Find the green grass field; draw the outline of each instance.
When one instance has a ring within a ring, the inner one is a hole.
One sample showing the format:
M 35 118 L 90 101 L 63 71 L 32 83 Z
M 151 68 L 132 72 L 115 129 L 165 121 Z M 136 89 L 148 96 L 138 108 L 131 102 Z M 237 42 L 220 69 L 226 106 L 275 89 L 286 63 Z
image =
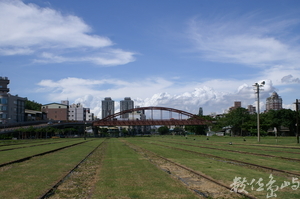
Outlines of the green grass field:
M 282 159 L 284 157 L 300 159 L 300 147 L 296 142 L 296 138 L 279 137 L 277 141 L 274 137 L 262 137 L 259 144 L 256 137 L 243 137 L 219 137 L 191 136 L 187 137 L 177 136 L 155 136 L 153 137 L 138 137 L 99 139 L 87 139 L 88 142 L 45 155 L 36 157 L 26 161 L 6 166 L 0 168 L 0 198 L 37 198 L 54 184 L 101 143 L 103 144 L 81 165 L 65 181 L 51 198 L 196 198 L 200 197 L 181 181 L 177 179 L 149 161 L 148 157 L 129 147 L 126 143 L 146 149 L 166 158 L 204 174 L 226 185 L 240 190 L 244 187 L 244 191 L 258 198 L 300 198 L 300 162 Z M 11 142 L 15 145 L 0 144 L 0 149 L 22 147 L 23 148 L 5 151 L 0 151 L 1 162 L 11 161 L 25 156 L 84 141 L 83 139 L 56 139 L 54 140 L 17 141 Z M 299 174 L 295 176 L 240 164 L 225 160 L 224 158 L 246 162 L 293 172 Z M 256 154 L 246 154 L 242 152 L 251 152 Z M 210 157 L 211 154 L 220 158 Z M 271 155 L 274 157 L 267 157 L 263 155 Z

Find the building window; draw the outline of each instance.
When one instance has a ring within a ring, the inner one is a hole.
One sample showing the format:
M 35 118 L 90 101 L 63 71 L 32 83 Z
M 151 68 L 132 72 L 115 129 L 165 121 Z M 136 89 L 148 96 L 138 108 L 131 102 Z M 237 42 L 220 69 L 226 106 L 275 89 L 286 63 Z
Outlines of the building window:
M 0 110 L 3 111 L 7 111 L 7 106 L 0 106 Z
M 7 98 L 0 98 L 0 104 L 7 104 Z

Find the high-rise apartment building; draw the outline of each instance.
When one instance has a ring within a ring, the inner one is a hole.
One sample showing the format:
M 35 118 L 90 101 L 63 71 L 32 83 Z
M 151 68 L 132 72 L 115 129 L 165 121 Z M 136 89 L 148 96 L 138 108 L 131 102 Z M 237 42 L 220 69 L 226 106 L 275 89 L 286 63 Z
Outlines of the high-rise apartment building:
M 112 97 L 107 97 L 103 100 L 102 101 L 102 119 L 110 115 L 114 114 L 114 101 L 110 98 Z
M 18 95 L 15 96 L 8 93 L 9 91 L 8 85 L 10 80 L 6 77 L 0 77 L 0 124 L 14 123 L 17 122 L 24 122 L 25 120 L 25 104 L 26 98 L 19 97 Z
M 199 116 L 203 116 L 203 108 L 201 107 L 200 106 L 198 114 Z
M 120 111 L 124 111 L 126 110 L 133 109 L 134 107 L 134 101 L 130 99 L 132 98 L 129 97 L 125 97 L 123 101 L 122 99 L 120 102 Z M 128 113 L 121 115 L 121 118 L 127 118 L 129 117 L 129 113 Z
M 266 111 L 273 110 L 278 110 L 282 109 L 282 98 L 275 92 L 273 92 L 271 96 L 266 99 Z

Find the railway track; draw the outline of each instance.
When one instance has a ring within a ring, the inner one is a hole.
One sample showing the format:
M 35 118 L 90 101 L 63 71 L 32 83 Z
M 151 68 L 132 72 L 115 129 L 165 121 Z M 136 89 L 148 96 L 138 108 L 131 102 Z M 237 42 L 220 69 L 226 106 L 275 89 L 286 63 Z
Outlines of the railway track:
M 216 198 L 249 198 L 253 199 L 257 198 L 251 195 L 241 192 L 231 192 L 232 188 L 206 175 L 180 164 L 173 161 L 169 159 L 159 155 L 153 152 L 123 140 L 123 143 L 148 159 L 158 167 L 170 174 L 174 177 L 180 180 L 191 190 L 198 194 L 199 196 L 207 198 L 207 197 Z
M 88 141 L 85 141 L 81 142 L 70 145 L 58 148 L 51 150 L 41 153 L 36 154 L 22 158 L 8 162 L 0 164 L 0 168 L 5 166 L 26 161 L 34 157 L 41 156 L 51 153 L 65 149 L 71 147 L 87 142 Z
M 200 148 L 210 149 L 214 150 L 225 151 L 237 153 L 246 154 L 254 155 L 258 156 L 267 157 L 283 159 L 291 161 L 296 161 L 300 162 L 300 159 L 293 158 L 289 158 L 285 157 L 272 155 L 256 153 L 243 151 L 234 150 L 226 149 L 221 149 L 210 147 L 199 146 L 188 144 L 180 143 L 176 142 L 164 141 L 160 141 L 158 142 L 170 143 L 182 145 L 195 147 Z
M 246 146 L 244 145 L 250 146 L 261 147 L 276 148 L 291 149 L 295 149 L 300 150 L 300 147 L 286 146 L 278 146 L 272 145 L 256 144 L 243 144 L 235 143 L 235 145 L 241 145 Z M 216 142 L 214 143 L 219 143 L 224 144 L 223 142 Z
M 296 154 L 300 154 L 300 152 L 284 151 L 275 150 L 263 149 L 265 151 L 275 152 L 273 153 L 278 152 L 285 153 Z M 240 144 L 235 144 L 233 145 L 237 148 L 246 149 L 253 149 L 248 147 L 242 147 L 244 146 L 248 146 L 244 144 L 243 146 L 236 146 L 238 145 L 242 145 Z M 217 146 L 221 146 L 219 145 L 218 145 L 211 143 L 207 144 L 209 143 L 205 143 L 201 142 L 201 145 Z M 253 145 L 249 145 L 250 146 L 254 146 Z M 275 148 L 277 147 L 272 147 Z M 291 148 L 286 148 L 289 149 Z M 222 144 L 224 144 L 223 142 Z M 260 146 L 259 144 L 258 146 Z
M 24 143 L 11 143 L 7 144 L 0 144 L 0 148 L 3 147 L 8 146 L 19 145 L 26 144 Z M 41 143 L 38 141 L 31 141 L 31 143 Z
M 63 143 L 61 142 L 50 142 L 52 143 L 47 142 L 49 143 L 37 144 L 27 146 L 19 147 L 4 149 L 0 149 L 0 152 L 3 151 L 15 150 L 16 149 L 27 148 L 31 147 L 40 146 L 52 144 Z M 69 141 L 64 141 L 67 142 Z
M 71 169 L 67 172 L 66 173 L 63 177 L 53 184 L 48 190 L 44 191 L 44 193 L 39 196 L 38 199 L 44 199 L 48 198 L 53 195 L 58 188 L 77 168 L 84 163 L 87 159 L 88 158 L 99 148 L 107 141 L 105 140 L 102 142 L 96 147 L 88 154 L 77 164 Z
M 217 160 L 224 160 L 229 163 L 243 165 L 243 166 L 254 167 L 266 170 L 273 172 L 279 172 L 277 173 L 287 174 L 293 176 L 300 176 L 300 173 L 293 172 L 284 170 L 282 170 L 270 167 L 260 165 L 247 162 L 231 159 L 218 156 L 204 153 L 188 150 L 175 147 L 165 145 L 154 143 L 152 141 L 151 145 L 152 144 L 159 146 L 165 147 L 173 149 L 187 152 L 196 154 L 207 157 L 213 158 Z

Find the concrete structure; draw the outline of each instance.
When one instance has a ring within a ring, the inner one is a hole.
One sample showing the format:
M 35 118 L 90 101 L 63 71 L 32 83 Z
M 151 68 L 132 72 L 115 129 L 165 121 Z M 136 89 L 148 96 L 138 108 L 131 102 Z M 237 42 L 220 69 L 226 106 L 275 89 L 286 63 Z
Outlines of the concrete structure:
M 241 108 L 241 101 L 235 101 L 234 104 L 234 106 L 229 108 L 229 111 L 236 110 L 234 109 Z
M 114 113 L 114 102 L 110 97 L 106 97 L 103 101 L 102 99 L 102 119 L 110 115 L 113 115 Z
M 46 113 L 41 112 L 43 111 L 38 111 L 25 109 L 25 121 L 33 121 L 46 120 L 47 118 L 47 117 Z
M 88 108 L 86 108 L 86 114 L 85 112 L 86 116 L 86 121 L 92 121 L 96 118 L 94 118 L 94 114 L 90 112 L 90 109 Z
M 132 109 L 134 108 L 134 103 L 133 99 L 132 101 L 130 97 L 125 97 L 124 100 L 120 101 L 120 111 L 122 111 Z M 127 113 L 120 116 L 122 118 L 128 118 L 129 114 L 130 113 Z
M 203 108 L 201 107 L 200 106 L 198 114 L 199 116 L 203 116 Z
M 77 104 L 73 104 L 69 106 L 68 115 L 69 122 L 70 121 L 92 121 L 93 119 L 93 114 L 90 113 L 90 109 L 88 108 L 84 108 L 82 104 L 78 103 Z
M 252 114 L 256 113 L 256 107 L 252 105 L 248 105 L 248 111 L 251 115 Z
M 70 121 L 91 121 L 95 118 L 94 117 L 93 113 L 90 113 L 90 109 L 88 108 L 84 108 L 80 103 L 69 105 L 69 101 L 67 100 L 62 100 L 61 103 L 53 103 L 42 105 L 42 106 L 41 110 L 47 114 L 47 119 L 50 120 Z
M 266 111 L 273 110 L 278 110 L 282 109 L 282 98 L 275 92 L 273 92 L 271 96 L 266 99 Z
M 25 118 L 25 102 L 28 98 L 23 98 L 16 95 L 15 96 L 8 93 L 9 91 L 8 85 L 10 80 L 6 77 L 0 77 L 0 124 L 14 123 L 17 122 L 24 122 Z
M 146 118 L 145 111 L 143 110 L 139 110 L 135 111 L 129 114 L 129 115 L 128 119 L 131 120 L 146 120 Z M 141 108 L 138 106 L 134 107 L 137 108 Z
M 41 111 L 47 114 L 47 118 L 50 120 L 51 120 L 68 121 L 68 105 L 61 103 L 50 103 L 48 104 L 42 105 Z

